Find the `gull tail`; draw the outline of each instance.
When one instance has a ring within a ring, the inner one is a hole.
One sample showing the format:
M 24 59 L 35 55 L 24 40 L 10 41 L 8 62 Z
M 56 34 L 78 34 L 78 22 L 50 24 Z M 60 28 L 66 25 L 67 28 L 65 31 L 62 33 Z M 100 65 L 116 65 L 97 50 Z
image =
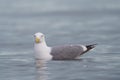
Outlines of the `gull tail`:
M 93 44 L 89 45 L 86 45 L 87 50 L 85 51 L 81 54 L 79 55 L 82 55 L 87 52 L 94 48 L 96 48 L 94 47 L 98 44 Z
M 92 44 L 90 45 L 86 45 L 87 50 L 86 51 L 86 52 L 94 48 L 97 44 Z

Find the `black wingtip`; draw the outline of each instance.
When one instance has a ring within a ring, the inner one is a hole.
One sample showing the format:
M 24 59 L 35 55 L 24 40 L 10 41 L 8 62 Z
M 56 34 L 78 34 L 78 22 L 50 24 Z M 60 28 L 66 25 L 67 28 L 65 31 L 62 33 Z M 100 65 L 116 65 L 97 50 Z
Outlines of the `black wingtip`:
M 93 44 L 91 45 L 86 45 L 87 50 L 88 50 L 92 49 L 97 45 L 99 44 Z

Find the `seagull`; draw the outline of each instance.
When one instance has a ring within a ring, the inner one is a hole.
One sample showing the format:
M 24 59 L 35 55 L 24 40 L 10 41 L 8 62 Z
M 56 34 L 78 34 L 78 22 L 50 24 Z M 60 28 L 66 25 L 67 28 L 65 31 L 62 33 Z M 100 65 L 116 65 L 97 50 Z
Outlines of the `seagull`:
M 38 32 L 34 34 L 35 43 L 34 44 L 35 58 L 39 60 L 68 60 L 79 59 L 80 57 L 80 56 L 94 48 L 96 44 L 88 45 L 75 44 L 73 45 L 64 45 L 52 47 L 47 46 L 45 39 L 45 35 L 43 33 L 39 32 Z

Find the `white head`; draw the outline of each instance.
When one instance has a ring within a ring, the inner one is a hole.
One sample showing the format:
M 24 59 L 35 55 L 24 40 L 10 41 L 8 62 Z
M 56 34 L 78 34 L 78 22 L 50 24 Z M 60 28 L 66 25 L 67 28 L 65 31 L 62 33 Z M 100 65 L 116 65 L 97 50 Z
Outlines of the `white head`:
M 35 43 L 37 43 L 37 44 L 45 42 L 45 38 L 43 33 L 37 32 L 39 33 L 35 33 L 34 35 L 35 39 Z

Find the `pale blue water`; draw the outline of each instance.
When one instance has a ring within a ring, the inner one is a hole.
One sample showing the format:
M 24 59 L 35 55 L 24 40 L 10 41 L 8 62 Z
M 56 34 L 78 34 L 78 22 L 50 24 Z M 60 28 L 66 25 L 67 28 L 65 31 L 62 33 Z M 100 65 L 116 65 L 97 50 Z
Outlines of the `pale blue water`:
M 0 0 L 0 80 L 120 80 L 120 23 L 120 0 Z M 46 40 L 48 45 L 50 46 L 66 44 L 89 44 L 96 43 L 98 44 L 96 48 L 82 56 L 80 60 L 64 61 L 51 61 L 40 63 L 36 68 L 34 56 L 33 45 L 33 34 L 37 32 L 43 32 L 46 36 Z

